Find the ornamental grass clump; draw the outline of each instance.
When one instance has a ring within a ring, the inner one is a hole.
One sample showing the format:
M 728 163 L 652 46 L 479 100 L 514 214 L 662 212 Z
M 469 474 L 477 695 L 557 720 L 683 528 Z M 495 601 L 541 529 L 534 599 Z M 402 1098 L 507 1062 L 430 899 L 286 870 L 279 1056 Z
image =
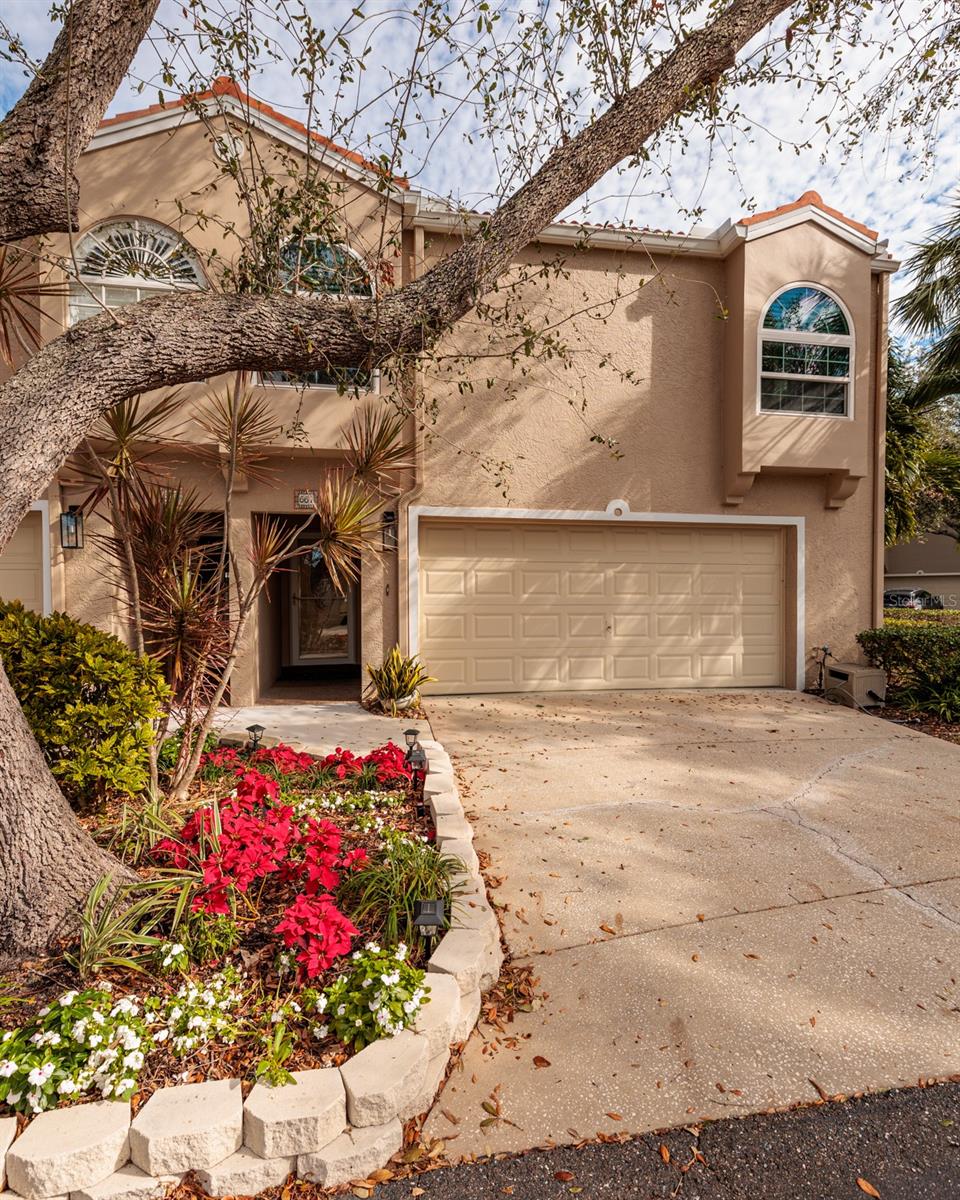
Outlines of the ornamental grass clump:
M 395 1035 L 412 1025 L 431 989 L 424 986 L 425 971 L 409 964 L 406 944 L 400 943 L 393 951 L 372 942 L 351 955 L 348 970 L 317 998 L 317 1010 L 327 1021 L 329 1028 L 338 1039 L 356 1051 L 383 1037 Z

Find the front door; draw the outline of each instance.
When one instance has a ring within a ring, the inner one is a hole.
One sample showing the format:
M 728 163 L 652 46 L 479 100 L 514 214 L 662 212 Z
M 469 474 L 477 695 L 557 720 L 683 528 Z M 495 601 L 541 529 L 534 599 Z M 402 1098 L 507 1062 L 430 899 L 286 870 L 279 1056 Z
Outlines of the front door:
M 323 665 L 352 664 L 357 662 L 356 639 L 356 598 L 354 585 L 342 596 L 334 587 L 321 554 L 315 550 L 309 550 L 294 559 L 290 591 L 291 660 L 293 665 Z

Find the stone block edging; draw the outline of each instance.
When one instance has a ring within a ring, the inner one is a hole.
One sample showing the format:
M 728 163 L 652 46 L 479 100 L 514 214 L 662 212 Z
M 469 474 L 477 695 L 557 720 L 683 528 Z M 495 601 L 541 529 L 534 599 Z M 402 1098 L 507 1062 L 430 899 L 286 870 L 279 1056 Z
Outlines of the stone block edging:
M 429 762 L 424 794 L 437 831 L 437 848 L 464 860 L 449 928 L 426 963 L 430 997 L 410 1029 L 370 1044 L 340 1067 L 293 1073 L 299 1083 L 273 1090 L 258 1082 L 243 1103 L 239 1079 L 218 1080 L 159 1089 L 131 1120 L 129 1105 L 97 1101 L 41 1113 L 15 1139 L 16 1118 L 0 1118 L 0 1191 L 6 1174 L 7 1200 L 157 1200 L 190 1169 L 212 1196 L 251 1194 L 283 1182 L 290 1173 L 329 1187 L 367 1176 L 384 1165 L 401 1148 L 403 1121 L 429 1109 L 448 1065 L 451 1045 L 466 1040 L 478 1020 L 481 992 L 494 984 L 502 964 L 499 924 L 489 904 L 448 754 L 436 742 L 424 740 Z M 92 1120 L 94 1108 L 110 1113 L 110 1120 Z M 308 753 L 323 755 L 319 747 L 303 746 Z

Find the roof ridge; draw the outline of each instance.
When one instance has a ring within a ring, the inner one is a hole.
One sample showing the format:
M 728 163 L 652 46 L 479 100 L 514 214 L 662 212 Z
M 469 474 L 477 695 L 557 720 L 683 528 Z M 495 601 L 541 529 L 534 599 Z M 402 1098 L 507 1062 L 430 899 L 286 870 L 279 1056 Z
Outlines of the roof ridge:
M 795 201 L 781 205 L 773 209 L 741 218 L 737 223 L 743 225 L 754 225 L 773 219 L 804 207 L 813 207 L 831 216 L 875 241 L 879 238 L 879 232 L 845 215 L 839 210 L 827 205 L 817 191 L 811 189 L 806 191 Z
M 365 170 L 382 178 L 386 177 L 397 186 L 405 189 L 409 189 L 409 181 L 404 177 L 388 175 L 382 167 L 358 153 L 313 130 L 246 92 L 230 76 L 217 76 L 210 87 L 201 91 L 189 93 L 136 110 L 116 114 L 101 121 L 99 129 L 109 128 L 157 113 L 185 107 L 190 103 L 202 102 L 220 96 L 230 96 L 259 113 L 279 122 Z

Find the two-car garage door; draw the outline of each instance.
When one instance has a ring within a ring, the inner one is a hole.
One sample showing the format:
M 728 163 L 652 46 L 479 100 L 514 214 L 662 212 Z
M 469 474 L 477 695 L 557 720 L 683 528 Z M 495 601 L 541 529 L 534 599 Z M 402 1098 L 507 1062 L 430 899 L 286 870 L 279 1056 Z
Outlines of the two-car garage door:
M 535 522 L 519 520 L 460 521 L 423 519 L 420 525 L 420 652 L 437 683 L 430 690 L 435 693 L 741 686 L 775 686 L 783 683 L 784 636 L 783 631 L 784 553 L 782 529 L 758 527 Z

